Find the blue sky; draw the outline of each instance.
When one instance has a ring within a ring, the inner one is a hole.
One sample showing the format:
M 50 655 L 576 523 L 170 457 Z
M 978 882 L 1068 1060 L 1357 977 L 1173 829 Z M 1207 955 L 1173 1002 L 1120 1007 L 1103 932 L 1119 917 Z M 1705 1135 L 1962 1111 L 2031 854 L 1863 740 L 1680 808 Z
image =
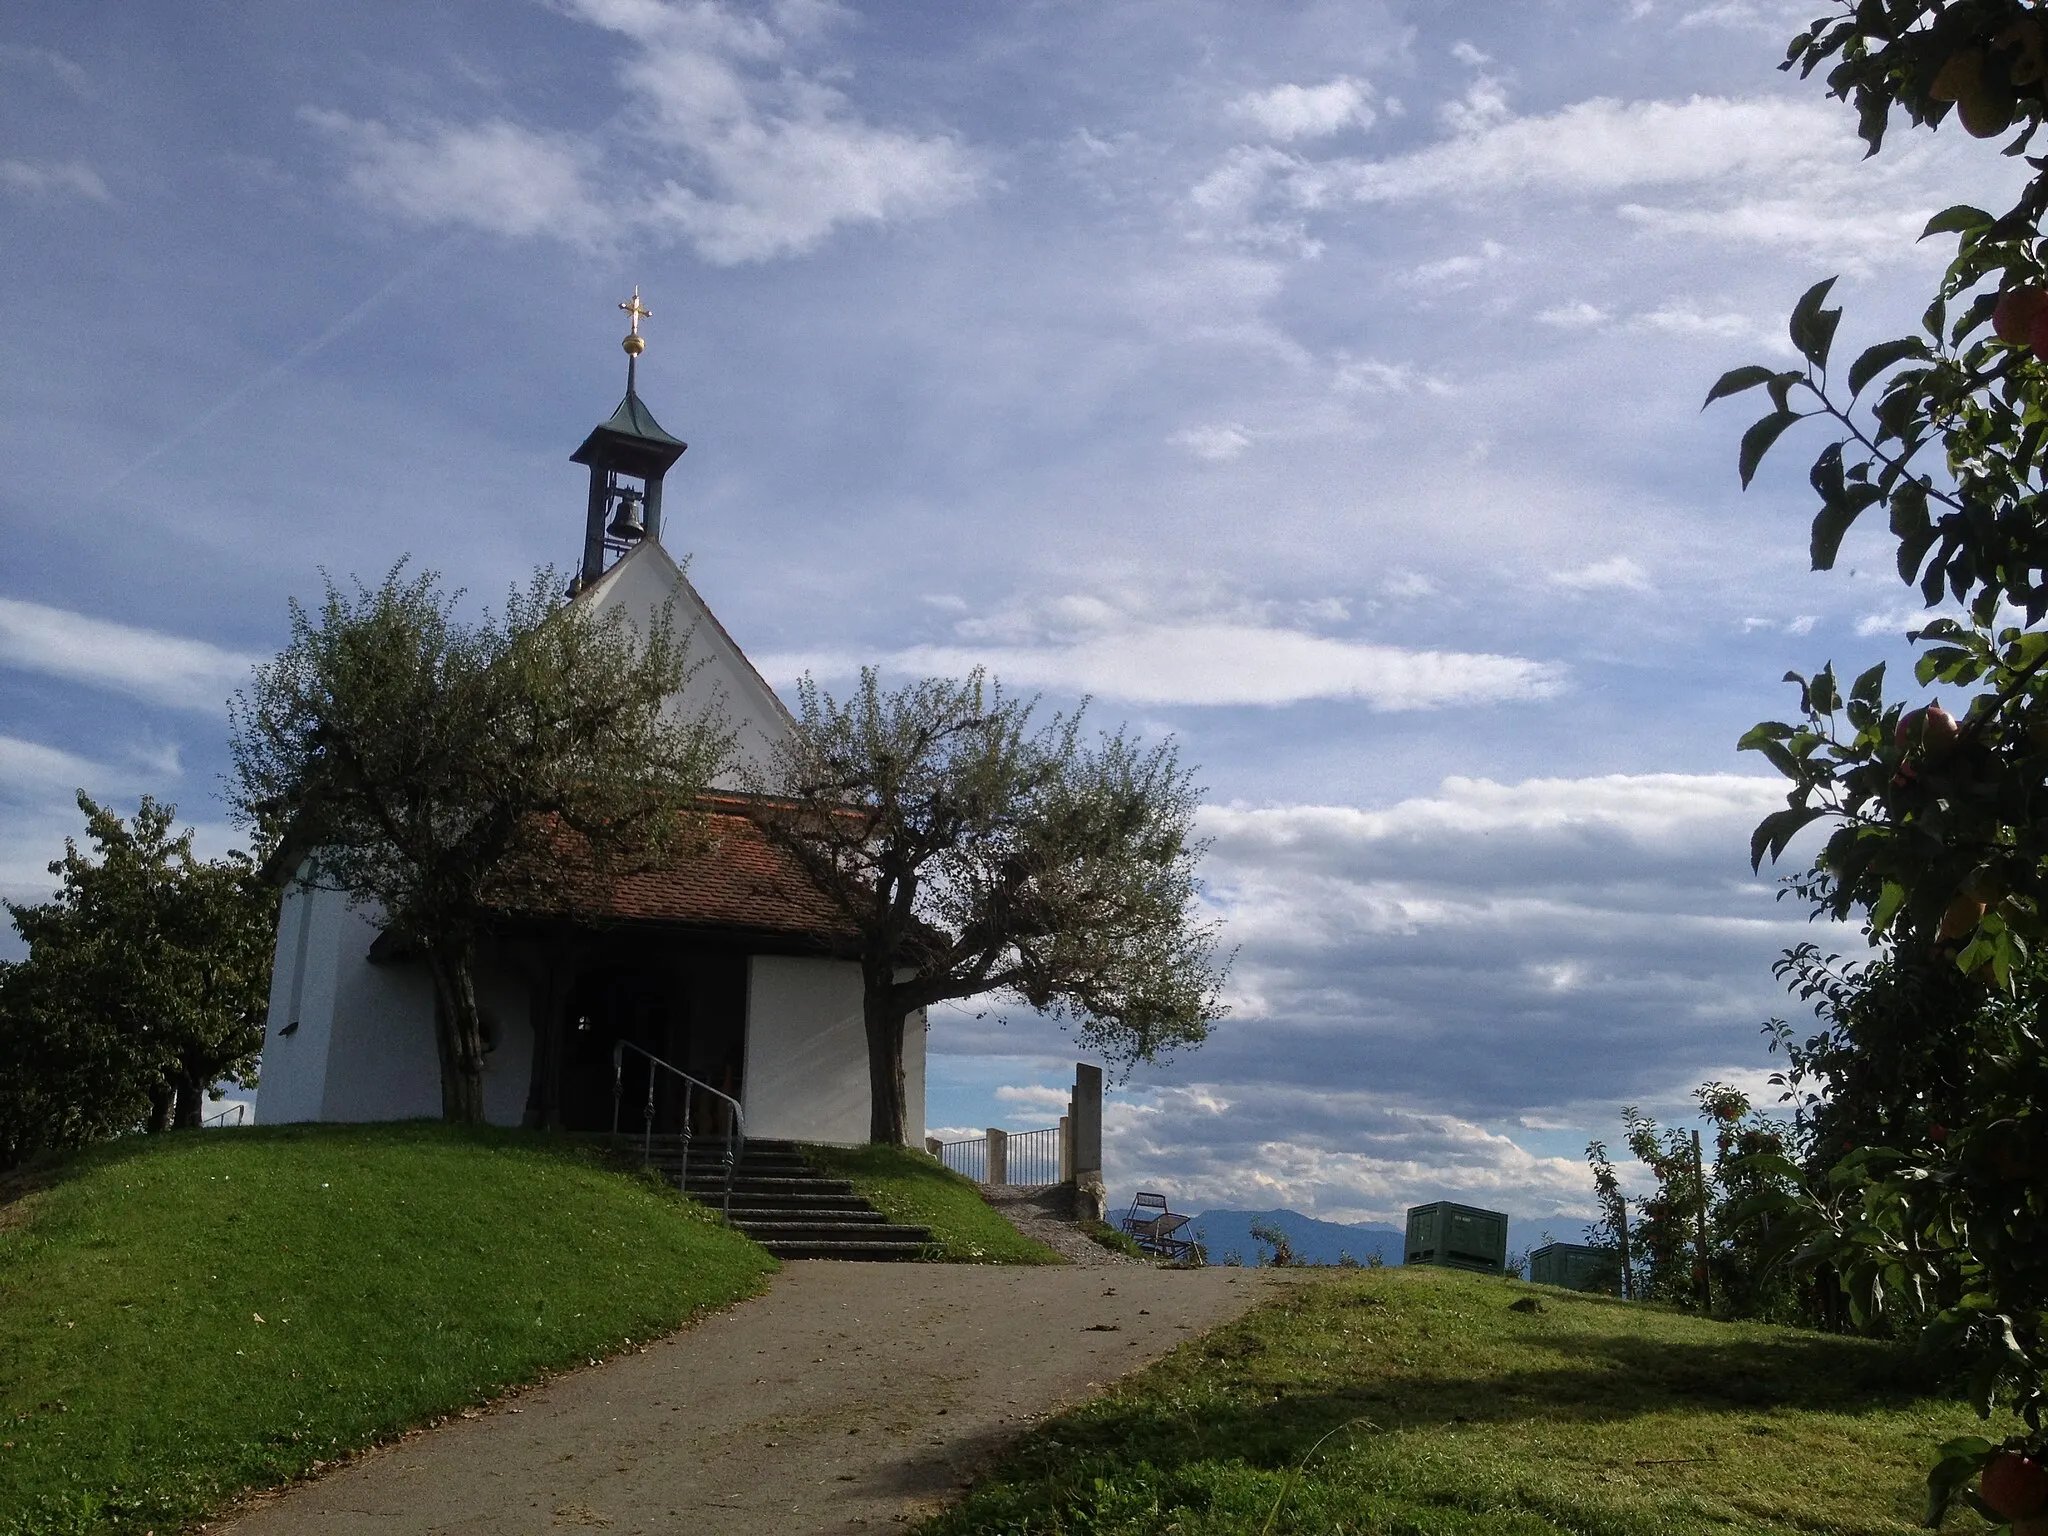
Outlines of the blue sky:
M 1840 272 L 1844 350 L 1908 328 L 1943 254 L 1913 240 L 1931 210 L 2007 191 L 2011 171 L 1969 143 L 1921 137 L 1862 163 L 1848 111 L 1773 67 L 1813 3 L 1539 0 L 1524 4 L 738 4 L 490 4 L 11 6 L 0 24 L 0 799 L 0 888 L 33 897 L 75 816 L 69 792 L 170 798 L 221 845 L 226 693 L 285 637 L 286 599 L 409 556 L 484 599 L 579 550 L 583 474 L 566 456 L 619 396 L 618 302 L 637 282 L 653 312 L 642 394 L 692 450 L 669 479 L 666 538 L 737 639 L 780 686 L 809 668 L 831 687 L 867 661 L 903 676 L 985 664 L 1010 683 L 1180 741 L 1207 788 L 1210 896 L 1237 951 L 1232 1016 L 1201 1051 L 1132 1079 L 1109 1114 L 1112 1181 L 1165 1185 L 1183 1200 L 1385 1220 L 1416 1200 L 1465 1197 L 1535 1218 L 1587 1207 L 1581 1150 L 1630 1101 L 1673 1112 L 1703 1077 L 1761 1080 L 1760 1020 L 1786 1008 L 1767 965 L 1806 925 L 1746 871 L 1746 833 L 1779 792 L 1734 739 L 1788 704 L 1784 670 L 1897 656 L 1911 611 L 1876 529 L 1852 537 L 1837 573 L 1808 574 L 1801 440 L 1744 496 L 1733 475 L 1743 405 L 1698 411 L 1707 384 L 1731 364 L 1786 356 L 1782 316 L 1811 281 Z M 933 1025 L 933 1125 L 1048 1124 L 1072 1051 L 1040 1022 L 957 1013 Z

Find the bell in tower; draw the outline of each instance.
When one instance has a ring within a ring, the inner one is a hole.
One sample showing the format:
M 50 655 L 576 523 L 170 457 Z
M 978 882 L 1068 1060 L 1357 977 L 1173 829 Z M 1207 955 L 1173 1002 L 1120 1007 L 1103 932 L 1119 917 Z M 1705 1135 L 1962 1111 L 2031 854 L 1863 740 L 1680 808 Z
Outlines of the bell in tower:
M 660 539 L 663 476 L 688 447 L 659 426 L 637 395 L 637 359 L 646 347 L 637 325 L 652 314 L 642 307 L 637 286 L 632 299 L 618 306 L 629 314 L 629 334 L 621 343 L 629 359 L 626 395 L 609 420 L 594 429 L 572 456 L 572 461 L 590 467 L 590 484 L 583 555 L 575 591 L 595 580 L 605 569 L 608 555 L 621 555 L 645 538 Z

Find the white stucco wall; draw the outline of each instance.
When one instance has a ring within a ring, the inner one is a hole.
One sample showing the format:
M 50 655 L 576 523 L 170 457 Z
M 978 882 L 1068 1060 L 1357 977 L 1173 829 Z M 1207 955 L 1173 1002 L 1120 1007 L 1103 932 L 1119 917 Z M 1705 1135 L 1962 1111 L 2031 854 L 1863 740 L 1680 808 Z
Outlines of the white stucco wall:
M 853 962 L 812 958 L 753 956 L 750 961 L 743 1105 L 748 1136 L 844 1144 L 867 1141 L 871 1105 L 859 965 Z M 924 1132 L 925 1028 L 921 1012 L 907 1020 L 905 1041 L 906 1135 L 909 1145 L 922 1146 Z
M 351 905 L 343 893 L 293 885 L 281 904 L 270 1008 L 256 1108 L 258 1123 L 305 1121 L 380 1121 L 441 1116 L 440 1075 L 435 1039 L 432 983 L 424 967 L 416 962 L 371 965 L 367 954 L 379 931 L 375 907 Z M 485 1115 L 494 1124 L 517 1125 L 523 1114 L 529 1082 L 532 1037 L 526 990 L 517 979 L 480 963 L 477 981 L 480 1004 L 497 1025 L 498 1046 L 485 1059 Z M 296 1017 L 298 1029 L 283 1032 Z
M 639 545 L 606 571 L 582 598 L 598 614 L 622 608 L 642 635 L 672 600 L 675 633 L 688 636 L 687 660 L 696 669 L 670 707 L 685 719 L 715 708 L 736 733 L 735 750 L 742 771 L 725 775 L 715 787 L 734 789 L 748 788 L 747 774 L 764 775 L 772 768 L 772 749 L 795 728 L 787 709 L 725 631 L 665 549 L 652 539 Z
M 280 906 L 269 1009 L 255 1112 L 259 1124 L 318 1120 L 325 1087 L 332 1022 L 339 923 L 346 900 L 340 893 L 313 889 L 295 883 L 285 889 Z

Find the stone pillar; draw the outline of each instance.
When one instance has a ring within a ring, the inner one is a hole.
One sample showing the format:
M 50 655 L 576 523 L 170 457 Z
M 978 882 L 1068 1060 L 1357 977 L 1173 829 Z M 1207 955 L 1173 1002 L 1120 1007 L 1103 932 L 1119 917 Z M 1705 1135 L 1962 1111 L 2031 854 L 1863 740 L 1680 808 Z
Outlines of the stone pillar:
M 994 1186 L 1007 1185 L 1007 1133 L 997 1128 L 986 1128 L 985 1183 Z
M 1058 1182 L 1070 1183 L 1073 1178 L 1071 1114 L 1060 1116 L 1058 1124 Z
M 1106 1189 L 1102 1173 L 1102 1070 L 1098 1067 L 1080 1062 L 1077 1066 L 1071 1112 L 1072 1158 L 1076 1215 L 1079 1220 L 1106 1220 Z
M 929 1154 L 936 1158 L 941 1158 L 943 1145 L 937 1137 L 926 1136 L 925 1141 L 925 1148 Z

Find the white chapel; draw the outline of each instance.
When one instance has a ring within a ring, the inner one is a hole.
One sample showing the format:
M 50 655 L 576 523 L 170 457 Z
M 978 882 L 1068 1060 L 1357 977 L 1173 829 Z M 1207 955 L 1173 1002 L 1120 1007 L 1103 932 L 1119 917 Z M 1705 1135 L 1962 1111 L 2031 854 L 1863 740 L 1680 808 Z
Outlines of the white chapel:
M 616 1059 L 652 1057 L 740 1102 L 748 1137 L 849 1144 L 866 1140 L 871 1108 L 860 977 L 850 931 L 796 869 L 757 833 L 734 784 L 707 797 L 710 843 L 669 868 L 613 880 L 600 901 L 569 913 L 508 913 L 478 956 L 477 989 L 486 1020 L 485 1105 L 491 1123 L 594 1132 L 613 1127 Z M 423 964 L 386 940 L 375 905 L 315 884 L 308 861 L 278 872 L 284 887 L 256 1114 L 261 1123 L 438 1118 L 441 1104 L 432 983 Z M 630 307 L 627 394 L 571 457 L 590 471 L 582 556 L 572 601 L 599 611 L 622 609 L 643 632 L 666 614 L 687 637 L 694 670 L 674 706 L 692 713 L 715 704 L 735 731 L 741 763 L 765 769 L 771 749 L 798 726 L 663 546 L 663 480 L 687 447 L 661 427 L 636 392 L 642 310 L 636 292 Z M 925 1028 L 913 1015 L 905 1036 L 906 1141 L 924 1141 Z M 637 1067 L 626 1094 L 645 1094 L 647 1068 Z M 656 1118 L 683 1113 L 664 1096 Z

